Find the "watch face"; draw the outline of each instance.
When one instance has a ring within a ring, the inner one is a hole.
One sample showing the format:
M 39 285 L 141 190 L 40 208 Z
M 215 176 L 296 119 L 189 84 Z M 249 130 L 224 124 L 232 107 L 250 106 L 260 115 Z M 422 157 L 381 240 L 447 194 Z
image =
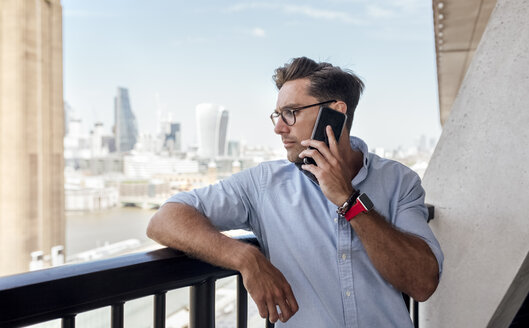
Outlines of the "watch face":
M 358 199 L 361 201 L 367 211 L 371 210 L 372 209 L 374 205 L 373 204 L 367 195 L 365 193 L 361 195 L 360 195 Z

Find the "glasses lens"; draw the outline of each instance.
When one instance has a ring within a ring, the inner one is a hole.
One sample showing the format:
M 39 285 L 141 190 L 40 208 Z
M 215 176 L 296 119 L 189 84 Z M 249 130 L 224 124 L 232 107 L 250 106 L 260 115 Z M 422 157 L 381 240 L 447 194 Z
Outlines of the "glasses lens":
M 280 114 L 277 112 L 273 112 L 270 116 L 270 117 L 272 121 L 274 126 L 277 125 Z
M 281 113 L 282 116 L 284 120 L 287 125 L 293 125 L 295 120 L 294 113 L 291 109 L 284 109 Z

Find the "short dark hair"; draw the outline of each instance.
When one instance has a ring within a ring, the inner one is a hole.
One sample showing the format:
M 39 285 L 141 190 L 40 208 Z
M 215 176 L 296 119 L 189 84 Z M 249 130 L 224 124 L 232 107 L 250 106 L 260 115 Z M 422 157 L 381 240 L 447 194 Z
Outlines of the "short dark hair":
M 318 63 L 311 59 L 306 57 L 293 58 L 289 63 L 276 69 L 273 79 L 278 89 L 281 89 L 284 83 L 293 80 L 307 78 L 310 80 L 309 94 L 320 101 L 324 101 L 333 99 L 340 100 L 346 103 L 347 107 L 347 114 L 348 118 L 346 124 L 348 130 L 351 129 L 354 113 L 364 88 L 364 83 L 351 71 L 342 69 L 329 63 L 323 62 Z

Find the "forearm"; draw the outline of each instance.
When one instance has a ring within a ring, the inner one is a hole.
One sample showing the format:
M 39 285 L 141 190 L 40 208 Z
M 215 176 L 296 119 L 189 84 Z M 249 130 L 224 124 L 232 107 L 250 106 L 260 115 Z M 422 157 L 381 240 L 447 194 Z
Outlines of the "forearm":
M 438 282 L 438 262 L 426 242 L 418 237 L 398 230 L 389 223 L 380 215 L 374 211 L 356 216 L 350 223 L 362 242 L 371 261 L 381 275 L 396 288 L 419 301 L 425 301 L 436 289 Z
M 298 306 L 290 286 L 280 271 L 272 265 L 256 247 L 228 237 L 221 233 L 200 213 L 194 208 L 184 204 L 176 203 L 167 203 L 152 217 L 147 230 L 147 236 L 163 245 L 178 249 L 209 263 L 241 272 L 244 284 L 246 288 L 258 306 L 260 315 L 264 318 L 268 317 L 272 323 L 280 319 L 284 322 L 297 312 Z M 281 316 L 276 312 L 276 304 L 281 308 Z
M 167 203 L 159 209 L 151 219 L 147 229 L 147 233 L 148 237 L 163 245 L 180 250 L 202 260 L 215 265 L 239 271 L 243 270 L 248 261 L 249 257 L 255 256 L 260 251 L 253 246 L 229 237 L 220 232 L 199 212 L 194 207 L 179 203 Z

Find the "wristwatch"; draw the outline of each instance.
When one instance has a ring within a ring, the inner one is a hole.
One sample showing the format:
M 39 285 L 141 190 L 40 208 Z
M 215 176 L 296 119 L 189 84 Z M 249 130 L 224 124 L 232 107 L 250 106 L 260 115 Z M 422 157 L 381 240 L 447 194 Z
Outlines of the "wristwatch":
M 352 206 L 356 201 L 356 200 L 360 194 L 360 191 L 357 190 L 345 201 L 343 205 L 338 208 L 336 212 L 340 215 L 344 217 L 347 212 Z
M 344 216 L 347 221 L 349 221 L 356 216 L 361 213 L 364 212 L 364 213 L 369 211 L 374 207 L 372 202 L 369 198 L 365 193 L 362 193 L 361 195 L 357 197 L 356 201 L 352 207 L 346 212 Z

